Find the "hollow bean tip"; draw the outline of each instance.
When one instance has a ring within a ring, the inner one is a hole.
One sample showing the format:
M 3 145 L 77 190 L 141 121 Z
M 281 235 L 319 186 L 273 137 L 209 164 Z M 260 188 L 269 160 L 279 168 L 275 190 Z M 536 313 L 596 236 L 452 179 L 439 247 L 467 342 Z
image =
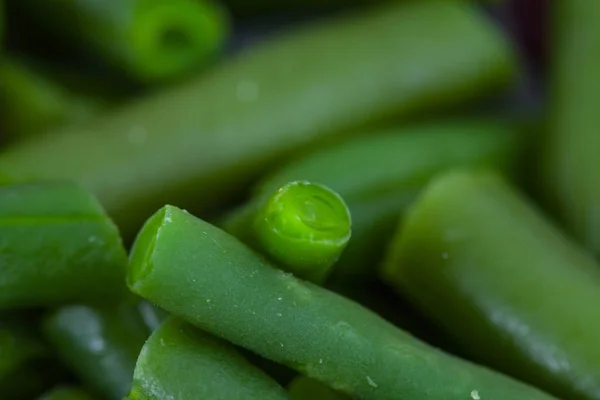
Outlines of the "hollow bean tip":
M 323 185 L 306 181 L 294 181 L 285 185 L 275 192 L 268 201 L 262 216 L 274 232 L 289 239 L 307 240 L 315 244 L 320 243 L 341 246 L 348 242 L 351 234 L 351 217 L 349 209 L 340 195 L 334 191 Z
M 169 205 L 165 205 L 151 216 L 144 224 L 138 234 L 133 244 L 128 265 L 127 276 L 127 285 L 134 293 L 138 293 L 138 288 L 151 273 L 153 268 L 153 258 L 156 247 L 156 244 L 160 234 L 161 228 L 172 222 L 175 213 L 183 213 L 183 211 L 174 206 Z

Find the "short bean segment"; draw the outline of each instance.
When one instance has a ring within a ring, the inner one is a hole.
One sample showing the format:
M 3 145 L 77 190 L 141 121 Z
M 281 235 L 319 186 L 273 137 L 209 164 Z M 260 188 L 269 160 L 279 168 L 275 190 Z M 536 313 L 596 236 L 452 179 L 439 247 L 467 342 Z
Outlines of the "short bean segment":
M 277 265 L 299 277 L 316 282 L 323 282 L 347 245 L 351 235 L 351 219 L 350 212 L 343 200 L 337 193 L 322 185 L 305 181 L 294 181 L 284 185 L 268 196 L 259 198 L 233 217 L 225 221 L 224 229 L 252 247 L 270 257 Z
M 451 356 L 423 343 L 354 302 L 320 287 L 298 279 L 278 269 L 229 234 L 173 206 L 166 206 L 152 216 L 141 231 L 132 250 L 128 279 L 129 286 L 136 293 L 204 330 L 320 381 L 343 393 L 365 400 L 463 400 L 473 393 L 489 400 L 548 400 L 552 397 L 515 380 Z
M 249 363 L 229 343 L 205 333 L 176 317 L 168 317 L 150 337 L 142 349 L 136 365 L 132 389 L 128 396 L 128 400 L 161 400 L 173 398 L 180 400 L 210 399 L 229 400 L 247 399 L 284 400 L 288 398 L 284 389 L 264 373 Z
M 600 400 L 600 346 L 598 339 L 600 324 L 594 304 L 600 304 L 600 265 L 555 227 L 527 199 L 493 172 L 454 171 L 442 175 L 435 179 L 410 209 L 393 242 L 382 273 L 388 282 L 442 327 L 470 358 L 535 385 L 566 399 Z

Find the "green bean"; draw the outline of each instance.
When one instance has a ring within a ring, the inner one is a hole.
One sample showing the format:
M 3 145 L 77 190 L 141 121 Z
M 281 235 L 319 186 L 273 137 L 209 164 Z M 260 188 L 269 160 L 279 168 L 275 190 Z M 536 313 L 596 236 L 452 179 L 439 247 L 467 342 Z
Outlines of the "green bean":
M 51 0 L 47 1 L 21 0 L 14 5 L 30 18 L 28 22 L 37 24 L 38 29 L 43 29 L 61 45 L 67 45 L 74 51 L 84 52 L 136 81 L 147 84 L 165 81 L 186 73 L 214 59 L 221 49 L 227 36 L 228 24 L 224 10 L 212 1 L 195 0 L 103 0 L 99 2 L 84 0 Z
M 178 318 L 170 317 L 151 335 L 141 352 L 136 365 L 132 389 L 128 397 L 131 400 L 160 400 L 172 398 L 179 400 L 216 399 L 222 400 L 253 399 L 288 399 L 286 391 L 261 371 L 251 365 L 229 344 L 197 329 Z
M 439 323 L 462 348 L 470 358 L 549 391 L 562 398 L 585 400 L 600 400 L 600 347 L 596 338 L 600 328 L 593 305 L 600 302 L 600 268 L 595 261 L 555 227 L 550 224 L 538 210 L 494 173 L 457 171 L 445 174 L 435 179 L 411 208 L 393 243 L 384 271 L 387 280 L 426 314 Z
M 0 129 L 11 137 L 24 138 L 62 125 L 80 123 L 92 117 L 108 106 L 107 102 L 99 98 L 75 92 L 64 86 L 48 71 L 44 70 L 30 61 L 14 57 L 9 58 L 5 56 L 0 64 Z
M 0 309 L 31 307 L 48 307 L 58 304 L 76 301 L 95 303 L 114 302 L 126 296 L 127 288 L 123 282 L 127 257 L 117 229 L 94 198 L 75 184 L 58 182 L 43 183 L 26 183 L 0 187 L 0 247 L 2 255 L 0 259 Z
M 600 225 L 598 221 L 600 198 L 600 171 L 597 167 L 597 156 L 600 150 L 600 142 L 597 132 L 600 125 L 600 116 L 595 105 L 600 95 L 600 82 L 597 72 L 600 67 L 600 50 L 595 42 L 600 32 L 600 26 L 597 22 L 600 17 L 600 3 L 588 0 L 586 1 L 553 3 L 553 48 L 552 67 L 550 73 L 551 97 L 547 134 L 539 141 L 540 145 L 535 151 L 542 154 L 542 166 L 537 180 L 542 182 L 546 203 L 567 230 L 587 247 L 597 253 L 600 253 Z
M 501 89 L 511 82 L 514 74 L 514 53 L 505 37 L 475 9 L 466 4 L 451 4 L 442 0 L 400 5 L 394 4 L 372 11 L 322 22 L 253 47 L 225 62 L 213 71 L 181 86 L 132 104 L 84 128 L 68 129 L 8 148 L 0 153 L 0 173 L 8 179 L 66 178 L 78 181 L 97 196 L 127 237 L 133 235 L 148 215 L 163 205 L 174 203 L 200 214 L 220 205 L 242 190 L 270 165 L 292 152 L 325 139 L 340 137 L 362 125 L 389 117 L 406 118 L 419 112 L 439 108 Z
M 291 400 L 347 400 L 350 399 L 346 396 L 337 392 L 323 384 L 315 380 L 300 375 L 293 380 L 288 389 Z
M 290 367 L 343 393 L 363 400 L 455 400 L 478 397 L 490 400 L 541 400 L 553 397 L 499 374 L 449 355 L 420 341 L 392 325 L 375 314 L 350 300 L 279 270 L 229 234 L 173 206 L 166 206 L 153 215 L 142 229 L 133 247 L 127 281 L 132 291 L 206 331 L 272 360 Z
M 135 307 L 121 306 L 116 308 L 98 309 L 76 305 L 66 307 L 53 312 L 44 322 L 43 330 L 49 341 L 56 349 L 61 358 L 78 376 L 89 387 L 111 400 L 122 400 L 130 389 L 136 361 L 139 353 L 150 332 Z
M 427 182 L 438 172 L 456 166 L 491 166 L 508 171 L 514 165 L 523 135 L 518 135 L 514 127 L 497 121 L 477 120 L 443 120 L 439 122 L 423 123 L 401 128 L 390 128 L 372 131 L 363 137 L 353 138 L 339 144 L 317 149 L 286 164 L 266 177 L 256 186 L 252 198 L 261 198 L 274 191 L 286 183 L 295 180 L 307 180 L 322 183 L 340 194 L 350 209 L 352 217 L 352 238 L 333 271 L 331 280 L 364 282 L 365 278 L 375 275 L 375 266 L 382 257 L 389 237 L 393 234 L 398 218 Z M 241 211 L 237 211 L 227 218 L 236 219 Z
M 88 393 L 81 389 L 76 387 L 66 386 L 60 386 L 55 388 L 41 396 L 38 400 L 92 400 L 92 397 Z
M 285 184 L 269 195 L 258 199 L 225 223 L 224 229 L 244 242 L 273 259 L 279 266 L 301 278 L 317 282 L 324 281 L 329 272 L 344 250 L 351 236 L 351 218 L 350 213 L 344 201 L 337 193 L 322 185 L 305 181 L 294 181 Z

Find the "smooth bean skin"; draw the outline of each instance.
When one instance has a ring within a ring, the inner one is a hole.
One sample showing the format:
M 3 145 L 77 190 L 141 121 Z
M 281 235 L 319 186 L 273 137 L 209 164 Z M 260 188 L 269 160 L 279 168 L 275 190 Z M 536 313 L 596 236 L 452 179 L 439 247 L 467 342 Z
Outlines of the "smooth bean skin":
M 179 400 L 213 399 L 226 400 L 249 399 L 282 400 L 289 398 L 284 389 L 264 373 L 252 365 L 237 352 L 233 346 L 198 329 L 179 318 L 169 317 L 152 334 L 142 349 L 136 365 L 132 389 L 128 396 L 129 400 L 160 400 L 172 398 Z
M 516 70 L 514 50 L 505 36 L 474 6 L 443 1 L 396 4 L 316 23 L 249 48 L 199 77 L 123 107 L 81 127 L 62 129 L 29 142 L 8 147 L 0 152 L 0 173 L 9 181 L 56 178 L 75 180 L 96 195 L 127 238 L 133 237 L 148 216 L 165 204 L 176 204 L 203 215 L 240 194 L 268 168 L 293 152 L 335 137 L 340 139 L 367 124 L 390 118 L 403 120 L 418 113 L 466 101 L 503 90 L 514 80 Z
M 279 270 L 229 234 L 173 206 L 166 206 L 153 215 L 142 229 L 133 247 L 127 280 L 132 291 L 206 331 L 272 360 L 291 367 L 304 375 L 318 380 L 343 393 L 363 400 L 460 400 L 474 394 L 490 400 L 548 400 L 552 397 L 500 374 L 459 359 L 427 345 L 394 326 L 372 312 L 348 299 Z
M 439 324 L 471 359 L 530 383 L 565 399 L 600 400 L 600 346 L 597 339 L 600 323 L 593 305 L 600 302 L 600 266 L 593 258 L 547 220 L 541 212 L 494 172 L 453 171 L 437 177 L 410 208 L 393 241 L 382 272 L 386 280 L 424 313 Z
M 599 218 L 600 190 L 600 172 L 597 155 L 600 151 L 600 137 L 596 134 L 600 128 L 600 117 L 596 105 L 600 99 L 600 82 L 597 72 L 600 68 L 600 47 L 598 41 L 600 26 L 597 22 L 600 17 L 600 3 L 591 0 L 552 3 L 551 12 L 553 50 L 549 73 L 549 84 L 552 90 L 549 106 L 547 132 L 539 141 L 532 156 L 540 155 L 541 160 L 536 182 L 541 182 L 540 198 L 567 231 L 596 254 L 600 254 L 600 222 Z
M 31 307 L 50 307 L 70 302 L 78 302 L 100 304 L 114 303 L 126 297 L 128 292 L 124 282 L 127 257 L 117 228 L 92 195 L 75 184 L 66 182 L 21 183 L 0 187 L 0 309 L 9 309 Z
M 323 384 L 317 381 L 300 375 L 291 382 L 288 389 L 291 400 L 312 400 L 316 399 L 323 400 L 349 400 L 350 398 L 337 392 Z
M 137 358 L 144 343 L 151 332 L 136 308 L 129 305 L 100 309 L 77 305 L 73 305 L 58 309 L 46 317 L 43 326 L 43 330 L 48 340 L 53 346 L 62 360 L 88 386 L 109 400 L 121 400 L 129 392 Z

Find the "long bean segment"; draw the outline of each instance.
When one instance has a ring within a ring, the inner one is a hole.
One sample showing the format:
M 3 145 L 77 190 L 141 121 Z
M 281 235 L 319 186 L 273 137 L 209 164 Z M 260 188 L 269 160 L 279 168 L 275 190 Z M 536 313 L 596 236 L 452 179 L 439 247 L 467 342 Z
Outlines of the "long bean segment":
M 223 229 L 273 259 L 277 265 L 299 277 L 316 282 L 323 282 L 331 268 L 341 255 L 351 237 L 351 219 L 350 212 L 343 200 L 337 193 L 322 185 L 305 181 L 294 181 L 284 185 L 269 196 L 260 198 L 235 217 L 226 221 Z
M 600 400 L 600 346 L 597 334 L 600 330 L 596 309 L 591 305 L 600 303 L 600 265 L 562 233 L 548 222 L 542 214 L 503 180 L 493 173 L 457 171 L 445 174 L 435 179 L 408 213 L 394 240 L 384 271 L 387 280 L 426 314 L 438 322 L 469 357 L 554 393 L 561 398 L 584 400 Z
M 265 169 L 291 152 L 333 136 L 339 137 L 365 124 L 390 117 L 402 118 L 497 91 L 514 80 L 514 53 L 505 36 L 472 5 L 435 0 L 392 4 L 374 10 L 322 22 L 259 44 L 222 63 L 219 68 L 180 86 L 136 102 L 84 127 L 65 129 L 34 141 L 7 148 L 0 153 L 0 174 L 15 180 L 43 178 L 68 178 L 79 182 L 95 194 L 126 235 L 134 235 L 148 215 L 165 204 L 176 204 L 199 213 L 223 204 L 234 192 L 239 193 Z
M 473 393 L 490 400 L 549 400 L 551 396 L 499 374 L 451 356 L 425 344 L 354 302 L 320 287 L 298 279 L 276 268 L 229 234 L 173 206 L 166 206 L 153 215 L 141 231 L 132 250 L 127 282 L 133 291 L 172 313 L 182 317 L 204 330 L 279 363 L 286 365 L 343 393 L 365 400 L 461 400 Z
M 111 400 L 121 400 L 130 390 L 136 361 L 139 353 L 150 332 L 136 308 L 128 306 L 105 309 L 98 309 L 82 306 L 69 306 L 51 313 L 44 322 L 44 332 L 50 343 L 56 348 L 59 355 L 64 361 L 87 385 Z
M 160 400 L 172 398 L 179 400 L 213 399 L 226 400 L 249 399 L 284 400 L 288 398 L 286 391 L 269 377 L 246 360 L 229 344 L 197 329 L 179 318 L 170 317 L 152 334 L 142 349 L 136 365 L 132 390 L 128 396 L 129 400 Z
M 127 291 L 124 281 L 127 258 L 117 229 L 93 196 L 73 183 L 57 183 L 20 184 L 0 187 L 0 247 L 2 255 L 0 259 L 0 309 L 27 307 L 45 307 L 70 302 L 82 302 L 105 303 L 117 301 L 125 296 Z

